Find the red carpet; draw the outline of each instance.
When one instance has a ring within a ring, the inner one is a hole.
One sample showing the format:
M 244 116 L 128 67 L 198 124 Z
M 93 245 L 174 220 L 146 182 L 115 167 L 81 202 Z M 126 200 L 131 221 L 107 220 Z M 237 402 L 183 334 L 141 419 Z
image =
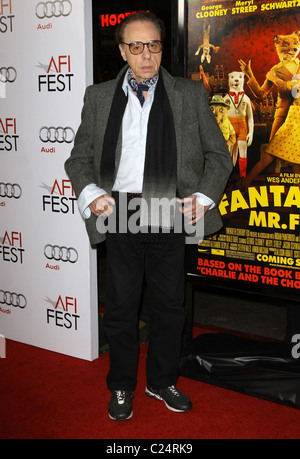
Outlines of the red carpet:
M 144 395 L 145 381 L 145 358 L 147 346 L 142 344 L 139 371 L 139 381 L 134 400 L 134 415 L 131 420 L 119 423 L 109 420 L 107 412 L 107 406 L 110 396 L 105 383 L 105 379 L 108 368 L 108 357 L 107 352 L 94 362 L 87 362 L 8 340 L 6 358 L 0 360 L 1 369 L 0 404 L 1 439 L 174 439 L 299 439 L 300 411 L 296 409 L 181 377 L 177 386 L 189 395 L 193 403 L 193 411 L 186 413 L 175 413 L 168 411 L 163 403 L 150 399 Z

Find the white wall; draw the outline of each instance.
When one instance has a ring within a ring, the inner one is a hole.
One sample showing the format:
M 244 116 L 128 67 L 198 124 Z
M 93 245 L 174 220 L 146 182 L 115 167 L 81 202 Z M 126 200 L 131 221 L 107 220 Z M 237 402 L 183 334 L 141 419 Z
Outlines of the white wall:
M 91 0 L 81 0 L 42 2 L 35 0 L 0 0 L 0 220 L 0 333 L 7 338 L 76 357 L 91 360 L 98 357 L 98 313 L 96 275 L 96 252 L 90 248 L 84 224 L 79 214 L 73 190 L 64 170 L 64 162 L 70 156 L 74 135 L 79 125 L 85 87 L 92 83 L 92 11 Z

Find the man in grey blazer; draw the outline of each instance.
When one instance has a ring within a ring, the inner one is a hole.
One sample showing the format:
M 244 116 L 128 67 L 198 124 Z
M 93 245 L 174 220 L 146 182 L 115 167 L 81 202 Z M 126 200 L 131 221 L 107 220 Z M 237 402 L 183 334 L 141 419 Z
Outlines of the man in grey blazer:
M 184 260 L 186 235 L 191 227 L 196 233 L 200 227 L 205 235 L 212 234 L 221 228 L 222 222 L 217 206 L 232 170 L 232 164 L 226 143 L 208 104 L 208 95 L 202 83 L 180 78 L 174 78 L 161 67 L 162 47 L 164 28 L 162 22 L 151 13 L 138 12 L 124 19 L 117 29 L 116 37 L 122 57 L 127 64 L 115 80 L 92 86 L 86 90 L 81 122 L 70 158 L 66 161 L 65 168 L 74 187 L 81 213 L 85 220 L 91 244 L 96 244 L 106 239 L 107 253 L 107 276 L 104 329 L 109 345 L 110 368 L 106 382 L 112 395 L 107 409 L 112 420 L 125 420 L 131 418 L 133 393 L 136 387 L 138 356 L 138 313 L 145 281 L 150 297 L 150 332 L 146 371 L 147 382 L 146 393 L 149 397 L 163 401 L 168 409 L 177 412 L 189 411 L 192 406 L 191 400 L 176 387 L 182 334 L 185 316 L 184 309 Z

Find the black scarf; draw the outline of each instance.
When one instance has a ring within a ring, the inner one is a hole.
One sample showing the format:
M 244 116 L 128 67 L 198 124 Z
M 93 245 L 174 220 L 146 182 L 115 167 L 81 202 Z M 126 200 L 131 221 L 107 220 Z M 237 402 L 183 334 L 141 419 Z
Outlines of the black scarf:
M 153 102 L 149 116 L 146 146 L 146 151 L 142 197 L 141 216 L 141 227 L 156 227 L 169 228 L 174 225 L 174 218 L 176 191 L 177 165 L 176 139 L 173 115 L 168 96 L 166 92 L 161 71 L 160 71 Z M 102 187 L 110 189 L 114 186 L 112 182 L 115 170 L 115 153 L 124 113 L 128 100 L 122 88 L 126 71 L 121 77 L 117 85 L 112 104 L 104 138 L 100 172 Z M 161 208 L 161 198 L 166 206 Z

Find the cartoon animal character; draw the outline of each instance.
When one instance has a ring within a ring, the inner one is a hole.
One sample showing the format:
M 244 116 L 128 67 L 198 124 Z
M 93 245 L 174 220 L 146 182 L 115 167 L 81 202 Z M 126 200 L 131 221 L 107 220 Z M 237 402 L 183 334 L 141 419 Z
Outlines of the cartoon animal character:
M 209 64 L 211 62 L 210 49 L 212 48 L 215 53 L 219 52 L 219 47 L 215 47 L 214 45 L 210 44 L 210 25 L 206 24 L 205 26 L 204 24 L 203 35 L 203 42 L 198 48 L 195 54 L 195 55 L 199 55 L 202 48 L 203 52 L 201 56 L 201 63 L 204 63 L 205 59 Z
M 244 72 L 234 71 L 228 74 L 228 80 L 229 92 L 225 95 L 224 100 L 229 103 L 228 117 L 235 131 L 236 137 L 236 141 L 233 150 L 233 164 L 235 165 L 239 155 L 239 164 L 240 178 L 245 179 L 247 172 L 247 148 L 251 145 L 253 138 L 254 125 L 253 114 L 250 98 L 244 93 Z
M 270 154 L 277 158 L 282 159 L 291 165 L 292 165 L 294 172 L 300 175 L 300 74 L 293 79 L 297 84 L 292 92 L 294 96 L 294 102 L 290 107 L 288 113 L 284 122 L 280 128 L 276 132 L 266 149 L 266 154 Z
M 297 56 L 300 51 L 300 30 L 287 35 L 274 35 L 273 41 L 279 59 L 279 63 L 272 67 L 266 76 L 264 83 L 260 86 L 253 73 L 250 59 L 247 65 L 243 60 L 239 60 L 240 67 L 248 78 L 248 85 L 255 97 L 262 99 L 275 88 L 277 88 L 278 94 L 277 102 L 270 137 L 270 142 L 278 130 L 284 123 L 290 107 L 293 102 L 293 89 L 296 83 L 295 76 L 300 73 L 300 62 Z M 254 167 L 247 178 L 247 183 L 244 185 L 248 187 L 252 180 L 271 164 L 274 158 L 271 154 L 266 153 L 263 157 Z
M 232 157 L 232 149 L 236 141 L 236 137 L 234 129 L 228 117 L 228 111 L 230 107 L 229 103 L 224 101 L 223 97 L 219 95 L 214 95 L 210 101 L 209 104 L 215 116 L 219 126 L 223 134 L 228 146 L 230 153 Z

